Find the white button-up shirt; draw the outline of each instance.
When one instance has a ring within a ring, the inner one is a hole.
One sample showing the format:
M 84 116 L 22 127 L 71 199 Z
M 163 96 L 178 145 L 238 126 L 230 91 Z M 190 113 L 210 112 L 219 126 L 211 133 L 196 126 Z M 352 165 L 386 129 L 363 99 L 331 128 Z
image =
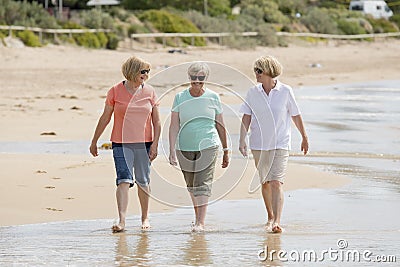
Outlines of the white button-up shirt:
M 244 102 L 240 108 L 240 112 L 251 116 L 249 146 L 253 150 L 262 150 L 283 149 L 290 150 L 291 146 L 291 117 L 301 114 L 297 104 L 291 87 L 278 81 L 277 81 L 276 85 L 267 96 L 261 84 L 259 84 L 249 89 Z

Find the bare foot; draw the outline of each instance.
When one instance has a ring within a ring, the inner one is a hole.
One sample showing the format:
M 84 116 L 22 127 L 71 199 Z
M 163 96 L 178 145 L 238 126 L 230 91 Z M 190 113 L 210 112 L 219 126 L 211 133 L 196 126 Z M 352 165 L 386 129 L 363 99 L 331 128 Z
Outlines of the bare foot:
M 125 231 L 125 225 L 121 223 L 119 224 L 114 224 L 111 228 L 113 233 L 125 232 L 123 231 Z
M 268 232 L 271 232 L 272 230 L 273 221 L 271 220 L 267 221 L 267 222 L 265 226 L 265 230 Z
M 147 230 L 151 228 L 151 226 L 148 218 L 144 219 L 142 219 L 142 224 L 141 229 L 143 230 Z
M 205 225 L 201 225 L 197 224 L 199 225 L 193 225 L 191 229 L 192 232 L 197 232 L 195 233 L 203 232 L 205 231 L 204 226 Z
M 283 229 L 279 224 L 275 223 L 272 228 L 272 232 L 275 233 L 282 233 L 283 231 Z

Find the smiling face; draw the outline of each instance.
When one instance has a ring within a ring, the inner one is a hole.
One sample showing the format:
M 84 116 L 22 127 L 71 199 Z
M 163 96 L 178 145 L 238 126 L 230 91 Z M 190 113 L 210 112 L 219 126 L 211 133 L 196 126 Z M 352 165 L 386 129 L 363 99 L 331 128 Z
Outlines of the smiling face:
M 256 67 L 254 67 L 254 71 L 256 78 L 257 82 L 260 83 L 265 83 L 271 80 L 272 79 L 268 74 L 267 76 L 266 72 L 259 67 L 254 66 Z
M 146 81 L 149 77 L 150 70 L 150 66 L 148 65 L 146 66 L 140 70 L 136 79 L 136 81 L 142 83 Z
M 195 90 L 201 90 L 203 87 L 209 75 L 210 71 L 210 69 L 208 65 L 204 62 L 194 62 L 189 66 L 188 71 L 188 80 L 189 78 L 191 84 L 191 88 Z
M 189 76 L 191 83 L 191 87 L 194 89 L 198 89 L 198 90 L 202 89 L 203 86 L 206 79 L 206 74 L 202 71 L 201 71 L 194 74 L 193 73 L 189 75 Z

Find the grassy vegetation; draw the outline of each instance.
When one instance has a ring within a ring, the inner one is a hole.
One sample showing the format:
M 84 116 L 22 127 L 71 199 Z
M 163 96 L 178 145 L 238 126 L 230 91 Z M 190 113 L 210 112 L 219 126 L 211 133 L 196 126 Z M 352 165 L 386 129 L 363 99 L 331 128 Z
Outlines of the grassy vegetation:
M 378 19 L 363 15 L 359 12 L 349 11 L 348 6 L 349 0 L 338 1 L 296 0 L 209 0 L 206 8 L 203 0 L 124 0 L 120 7 L 86 8 L 81 0 L 64 1 L 66 6 L 75 7 L 85 7 L 86 9 L 74 10 L 68 20 L 58 20 L 50 14 L 37 2 L 30 3 L 26 1 L 0 0 L 0 25 L 19 25 L 55 29 L 67 28 L 78 29 L 98 28 L 109 29 L 112 33 L 90 33 L 69 35 L 60 33 L 55 40 L 53 35 L 42 34 L 44 42 L 67 43 L 92 48 L 117 49 L 119 41 L 133 33 L 166 32 L 170 33 L 185 32 L 233 32 L 256 31 L 260 33 L 258 37 L 243 37 L 233 36 L 224 40 L 224 45 L 242 49 L 253 47 L 257 45 L 270 46 L 287 46 L 286 40 L 275 36 L 275 31 L 298 32 L 309 32 L 333 34 L 356 34 L 390 32 L 399 32 L 400 18 L 399 10 L 394 8 L 395 14 L 390 20 Z M 36 34 L 25 31 L 14 34 L 28 46 L 37 46 L 41 45 Z M 181 45 L 192 45 L 192 38 L 182 38 L 177 42 Z M 204 46 L 207 42 L 202 38 L 194 38 L 194 46 Z M 240 14 L 232 14 L 233 6 L 240 7 Z M 168 40 L 167 45 L 176 46 L 176 40 Z M 3 32 L 0 36 L 2 40 L 9 33 Z

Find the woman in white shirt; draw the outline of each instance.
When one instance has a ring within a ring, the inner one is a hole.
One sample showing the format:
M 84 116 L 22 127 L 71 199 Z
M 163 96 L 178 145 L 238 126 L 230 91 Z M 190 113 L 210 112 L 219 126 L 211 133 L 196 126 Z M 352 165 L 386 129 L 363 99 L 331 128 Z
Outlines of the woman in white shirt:
M 266 225 L 266 229 L 275 233 L 281 233 L 283 229 L 280 224 L 284 196 L 283 193 L 283 186 L 289 154 L 291 139 L 291 119 L 294 122 L 302 137 L 301 148 L 305 155 L 308 151 L 308 140 L 299 109 L 295 100 L 292 88 L 289 86 L 280 82 L 277 78 L 282 72 L 282 66 L 278 60 L 271 56 L 263 56 L 256 60 L 254 64 L 254 71 L 258 84 L 249 89 L 245 100 L 240 109 L 243 114 L 240 135 L 239 149 L 243 156 L 247 156 L 247 151 L 246 136 L 250 127 L 249 147 L 252 152 L 259 175 L 262 186 L 262 194 L 268 217 Z

